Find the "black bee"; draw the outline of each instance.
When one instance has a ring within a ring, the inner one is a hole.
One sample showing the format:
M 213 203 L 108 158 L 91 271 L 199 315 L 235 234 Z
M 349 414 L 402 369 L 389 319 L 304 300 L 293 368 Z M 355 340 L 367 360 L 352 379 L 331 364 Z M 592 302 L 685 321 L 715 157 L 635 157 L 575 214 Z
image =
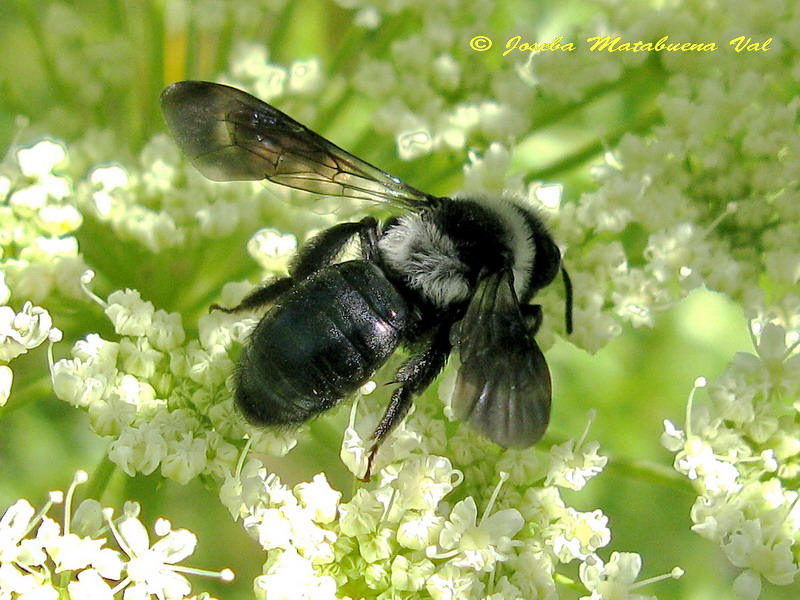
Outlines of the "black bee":
M 331 143 L 275 108 L 238 89 L 208 82 L 186 81 L 169 85 L 161 95 L 162 110 L 174 140 L 201 173 L 214 181 L 264 180 L 319 194 L 386 203 L 407 211 L 380 224 L 374 217 L 338 224 L 318 234 L 300 249 L 289 267 L 289 275 L 257 288 L 236 307 L 224 311 L 235 312 L 273 305 L 254 330 L 236 371 L 236 403 L 254 425 L 295 426 L 332 407 L 364 385 L 401 345 L 412 355 L 398 370 L 389 406 L 373 434 L 365 479 L 369 477 L 376 450 L 409 410 L 413 397 L 425 390 L 443 368 L 454 346 L 461 360 L 451 403 L 455 414 L 501 447 L 528 447 L 540 439 L 548 425 L 551 402 L 551 385 L 548 365 L 534 338 L 542 322 L 542 306 L 530 303 L 535 294 L 553 281 L 560 268 L 566 288 L 566 330 L 571 333 L 572 289 L 557 246 L 540 217 L 529 206 L 506 199 L 486 197 L 462 198 L 436 197 L 413 188 Z M 337 262 L 346 244 L 358 237 L 362 259 Z

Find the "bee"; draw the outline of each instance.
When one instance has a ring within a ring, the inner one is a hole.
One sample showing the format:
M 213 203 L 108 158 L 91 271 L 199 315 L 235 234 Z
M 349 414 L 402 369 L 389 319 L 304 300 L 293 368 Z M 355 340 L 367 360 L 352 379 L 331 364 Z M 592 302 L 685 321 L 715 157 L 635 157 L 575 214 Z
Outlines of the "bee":
M 162 112 L 175 142 L 204 176 L 215 181 L 264 180 L 316 194 L 382 203 L 404 211 L 382 223 L 372 217 L 338 224 L 319 233 L 298 250 L 288 269 L 288 275 L 258 287 L 233 308 L 212 307 L 229 313 L 270 307 L 252 332 L 235 372 L 235 403 L 251 423 L 263 426 L 296 426 L 333 407 L 363 386 L 400 346 L 411 354 L 397 371 L 392 383 L 398 384 L 372 436 L 364 480 L 368 480 L 377 450 L 410 409 L 414 397 L 422 393 L 440 373 L 455 347 L 460 360 L 451 403 L 454 415 L 503 448 L 528 448 L 542 437 L 549 422 L 552 390 L 548 365 L 534 337 L 542 324 L 542 307 L 530 301 L 561 272 L 566 290 L 565 317 L 567 333 L 572 331 L 572 289 L 559 249 L 543 221 L 532 207 L 512 199 L 489 197 L 436 197 L 414 188 L 340 148 L 268 104 L 236 88 L 208 82 L 187 81 L 170 84 L 161 95 Z M 359 260 L 341 260 L 346 245 L 358 239 Z

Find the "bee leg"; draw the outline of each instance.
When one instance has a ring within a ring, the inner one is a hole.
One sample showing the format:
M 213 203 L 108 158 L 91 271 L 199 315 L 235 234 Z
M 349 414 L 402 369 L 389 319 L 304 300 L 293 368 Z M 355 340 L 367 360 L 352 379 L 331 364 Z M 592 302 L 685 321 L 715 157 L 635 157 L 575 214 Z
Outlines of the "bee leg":
M 433 381 L 444 366 L 452 348 L 448 335 L 449 327 L 443 327 L 438 329 L 429 347 L 421 353 L 408 359 L 398 370 L 395 381 L 401 384 L 393 393 L 388 407 L 382 419 L 371 436 L 373 442 L 368 455 L 366 472 L 361 480 L 367 483 L 370 479 L 373 463 L 376 453 L 389 434 L 404 417 L 410 408 L 414 396 L 423 392 Z
M 314 273 L 330 265 L 342 251 L 347 243 L 356 235 L 360 235 L 363 254 L 364 240 L 374 236 L 377 245 L 377 221 L 371 217 L 367 217 L 358 222 L 347 222 L 336 225 L 319 233 L 306 243 L 298 252 L 289 267 L 289 274 L 296 281 L 302 281 Z
M 365 260 L 379 262 L 378 245 L 379 236 L 380 232 L 377 220 L 372 217 L 366 217 L 359 222 L 361 228 L 359 232 L 361 246 L 362 256 Z
M 273 281 L 264 285 L 258 287 L 245 297 L 236 307 L 230 308 L 223 307 L 218 304 L 212 304 L 208 311 L 218 310 L 230 314 L 255 309 L 271 303 L 287 291 L 293 286 L 294 282 L 291 277 L 284 277 Z
M 360 236 L 364 258 L 368 260 L 377 254 L 378 223 L 373 217 L 367 217 L 358 222 L 341 223 L 321 232 L 306 243 L 298 252 L 289 266 L 289 277 L 282 278 L 258 287 L 241 301 L 237 307 L 225 308 L 216 303 L 211 306 L 209 310 L 219 310 L 226 313 L 235 313 L 259 308 L 273 302 L 296 283 L 305 279 L 314 273 L 330 265 L 349 241 L 356 235 Z
M 520 305 L 520 309 L 525 320 L 530 335 L 532 336 L 537 333 L 542 323 L 543 317 L 542 309 L 541 305 Z

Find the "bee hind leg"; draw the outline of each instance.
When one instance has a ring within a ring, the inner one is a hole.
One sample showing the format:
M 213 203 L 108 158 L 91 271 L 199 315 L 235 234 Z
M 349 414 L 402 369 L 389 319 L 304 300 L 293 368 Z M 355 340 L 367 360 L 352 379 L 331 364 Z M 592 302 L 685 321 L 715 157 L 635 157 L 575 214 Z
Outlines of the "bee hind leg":
M 378 450 L 389 434 L 404 418 L 411 406 L 413 397 L 423 392 L 433 381 L 444 366 L 452 348 L 448 335 L 449 327 L 441 326 L 437 331 L 428 348 L 423 352 L 408 359 L 399 369 L 394 381 L 401 384 L 393 393 L 385 414 L 373 433 L 371 438 L 373 442 L 368 454 L 366 471 L 360 481 L 369 482 L 375 456 Z

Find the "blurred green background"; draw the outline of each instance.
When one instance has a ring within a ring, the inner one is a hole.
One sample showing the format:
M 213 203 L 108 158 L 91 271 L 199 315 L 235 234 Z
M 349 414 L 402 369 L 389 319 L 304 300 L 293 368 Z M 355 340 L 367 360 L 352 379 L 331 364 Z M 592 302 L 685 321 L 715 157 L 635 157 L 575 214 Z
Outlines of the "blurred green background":
M 3 148 L 47 134 L 69 141 L 82 137 L 89 125 L 109 131 L 116 143 L 118 161 L 131 164 L 149 137 L 165 130 L 156 103 L 164 84 L 183 78 L 212 79 L 227 68 L 231 49 L 239 38 L 265 42 L 272 61 L 287 65 L 295 60 L 320 56 L 325 70 L 346 73 L 363 52 L 378 52 L 416 25 L 397 16 L 369 33 L 351 26 L 352 12 L 325 0 L 303 0 L 278 3 L 260 20 L 219 30 L 196 25 L 181 33 L 169 32 L 164 15 L 186 6 L 179 2 L 3 0 L 0 4 L 0 34 L 5 50 L 0 55 L 0 143 Z M 601 441 L 601 452 L 618 458 L 582 492 L 566 497 L 579 510 L 599 508 L 611 518 L 611 550 L 641 552 L 644 562 L 643 577 L 666 573 L 678 564 L 687 572 L 682 580 L 660 583 L 641 591 L 665 599 L 705 600 L 732 597 L 731 582 L 737 574 L 715 546 L 690 532 L 689 510 L 694 498 L 687 483 L 645 480 L 626 460 L 632 458 L 669 468 L 672 455 L 659 444 L 665 417 L 682 426 L 687 398 L 696 377 L 717 378 L 735 352 L 753 350 L 741 310 L 722 295 L 698 289 L 675 308 L 658 316 L 654 329 L 626 328 L 623 334 L 593 356 L 561 340 L 548 353 L 554 386 L 553 438 L 574 436 L 584 428 L 588 409 L 598 411 L 588 438 Z M 57 400 L 41 386 L 46 372 L 46 350 L 42 347 L 14 361 L 15 380 L 11 399 L 0 415 L 0 511 L 22 496 L 38 506 L 49 489 L 65 489 L 77 468 L 92 471 L 100 465 L 107 443 L 89 434 L 86 415 Z M 186 564 L 213 569 L 235 567 L 238 580 L 229 585 L 194 580 L 194 590 L 208 589 L 220 598 L 247 598 L 264 556 L 220 505 L 215 494 L 196 481 L 184 487 L 156 476 L 129 478 L 117 473 L 103 501 L 120 506 L 124 499 L 140 499 L 147 524 L 162 515 L 198 534 L 200 547 Z M 617 120 L 622 134 L 626 122 L 612 97 L 588 105 L 582 113 L 531 141 L 529 152 L 516 157 L 516 167 L 565 184 L 564 201 L 571 202 L 590 186 L 586 159 L 562 165 L 558 158 L 587 143 L 579 123 L 586 118 Z M 343 145 L 370 135 L 374 143 L 355 152 L 424 190 L 444 194 L 459 188 L 463 158 L 443 156 L 404 163 L 396 158 L 393 138 L 371 135 L 366 117 L 354 110 L 325 133 Z M 579 2 L 544 2 L 535 9 L 525 0 L 520 0 L 495 11 L 486 31 L 510 30 L 514 24 L 544 19 L 550 29 L 590 19 L 591 7 Z M 280 467 L 290 485 L 323 467 L 304 461 L 303 444 Z M 55 355 L 66 356 L 70 341 L 106 325 L 89 322 L 70 330 Z M 797 590 L 766 585 L 762 598 L 797 598 Z M 219 245 L 219 251 L 246 258 L 242 238 Z M 638 96 L 644 106 L 658 91 L 658 82 L 649 81 Z M 209 10 L 234 11 L 245 2 L 208 3 Z M 90 60 L 70 64 L 65 48 L 88 53 Z M 333 442 L 325 468 L 338 462 L 338 446 Z M 138 259 L 156 266 L 161 258 L 143 251 Z M 342 469 L 330 475 L 333 484 L 347 485 Z M 138 287 L 151 300 L 159 291 Z M 647 109 L 644 118 L 631 119 L 637 128 L 647 122 Z M 257 274 L 256 265 L 246 262 L 249 275 Z M 366 102 L 358 107 L 373 112 L 378 108 Z M 57 307 L 49 307 L 59 328 Z M 344 420 L 341 413 L 331 423 Z

